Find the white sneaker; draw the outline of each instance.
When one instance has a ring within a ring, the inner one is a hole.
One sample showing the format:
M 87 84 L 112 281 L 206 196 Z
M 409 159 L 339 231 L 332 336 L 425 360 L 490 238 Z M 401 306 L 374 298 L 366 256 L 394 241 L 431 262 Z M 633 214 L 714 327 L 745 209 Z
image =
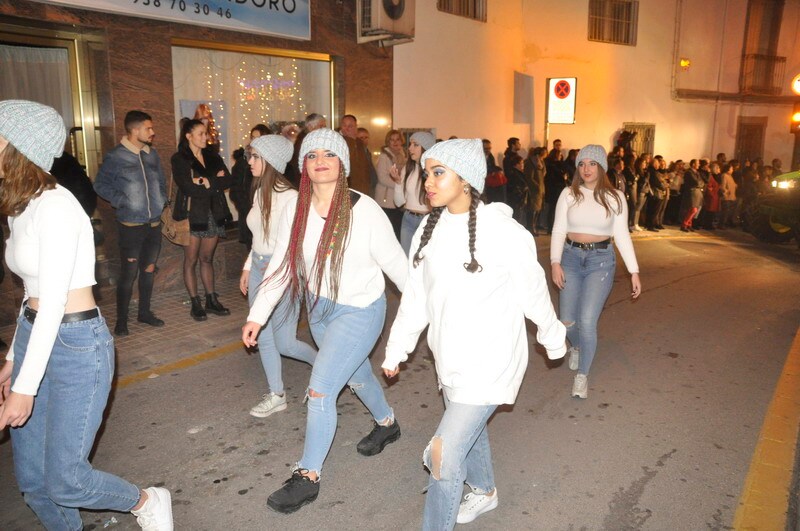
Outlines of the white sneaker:
M 286 395 L 281 396 L 274 393 L 270 393 L 262 396 L 262 401 L 252 408 L 249 413 L 254 417 L 263 418 L 267 417 L 273 413 L 285 410 L 287 407 Z
M 572 370 L 577 370 L 579 366 L 580 356 L 580 350 L 574 347 L 570 347 L 568 351 L 569 357 L 569 368 Z
M 460 504 L 456 522 L 460 524 L 467 523 L 474 521 L 478 516 L 494 509 L 498 506 L 498 495 L 496 487 L 492 496 L 472 492 L 468 493 Z
M 640 232 L 644 230 L 643 228 L 637 225 L 634 225 L 633 230 L 637 232 Z
M 574 381 L 572 392 L 572 397 L 577 397 L 582 399 L 586 399 L 588 395 L 588 380 L 587 375 L 581 374 L 577 374 Z
M 171 501 L 171 494 L 167 489 L 159 487 L 150 487 L 143 490 L 147 493 L 148 498 L 141 509 L 131 512 L 137 519 L 138 525 L 145 531 L 173 531 L 173 521 Z

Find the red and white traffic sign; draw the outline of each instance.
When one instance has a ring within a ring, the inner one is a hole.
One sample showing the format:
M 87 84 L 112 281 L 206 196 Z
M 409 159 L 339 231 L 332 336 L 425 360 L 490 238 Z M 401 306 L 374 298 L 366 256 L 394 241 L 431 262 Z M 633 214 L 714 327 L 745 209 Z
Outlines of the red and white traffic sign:
M 576 78 L 548 78 L 547 119 L 547 123 L 564 124 L 575 124 Z

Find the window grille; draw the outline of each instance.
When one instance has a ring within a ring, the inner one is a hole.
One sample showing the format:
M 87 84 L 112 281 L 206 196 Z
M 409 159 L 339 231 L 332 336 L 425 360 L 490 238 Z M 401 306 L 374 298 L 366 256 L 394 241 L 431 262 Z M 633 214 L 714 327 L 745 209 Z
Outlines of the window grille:
M 478 21 L 487 22 L 487 0 L 437 0 L 437 6 L 438 10 L 444 12 L 473 19 Z
M 637 42 L 638 12 L 638 0 L 590 0 L 589 9 L 588 40 L 609 43 L 635 46 Z
M 646 153 L 654 154 L 655 124 L 632 122 L 625 122 L 623 125 L 623 130 L 637 133 L 634 139 L 631 143 L 631 148 L 639 155 Z

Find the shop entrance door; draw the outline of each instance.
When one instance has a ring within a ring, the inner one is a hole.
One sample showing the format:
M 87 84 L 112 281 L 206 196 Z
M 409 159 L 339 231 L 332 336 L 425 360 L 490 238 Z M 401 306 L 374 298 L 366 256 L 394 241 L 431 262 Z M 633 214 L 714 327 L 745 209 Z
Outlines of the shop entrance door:
M 11 99 L 24 99 L 39 102 L 55 108 L 63 118 L 69 135 L 65 150 L 74 156 L 93 179 L 104 151 L 113 147 L 114 141 L 110 133 L 113 129 L 113 123 L 101 124 L 101 117 L 106 116 L 109 120 L 112 115 L 110 97 L 102 98 L 101 94 L 110 94 L 110 84 L 107 75 L 107 54 L 101 38 L 85 33 L 70 33 L 57 30 L 18 26 L 11 24 L 0 24 L 0 100 Z M 105 129 L 110 137 L 106 140 L 101 132 Z

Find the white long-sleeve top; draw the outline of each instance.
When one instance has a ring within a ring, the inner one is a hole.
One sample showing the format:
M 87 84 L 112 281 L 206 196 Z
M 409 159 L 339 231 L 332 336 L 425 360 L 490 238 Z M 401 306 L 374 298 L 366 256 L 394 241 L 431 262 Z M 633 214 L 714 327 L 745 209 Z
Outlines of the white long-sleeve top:
M 271 197 L 271 206 L 268 230 L 270 234 L 264 234 L 262 220 L 263 212 L 261 190 L 257 191 L 254 197 L 253 204 L 246 218 L 247 225 L 253 236 L 251 250 L 259 255 L 271 256 L 276 246 L 277 236 L 277 228 L 284 210 L 291 204 L 295 204 L 299 193 L 291 188 L 278 192 L 273 190 Z M 248 253 L 243 270 L 251 270 L 252 253 Z
M 18 216 L 9 217 L 10 237 L 7 241 L 5 259 L 9 269 L 23 280 L 26 300 L 30 297 L 39 299 L 38 313 L 33 326 L 22 366 L 12 388 L 14 392 L 27 395 L 36 395 L 47 366 L 65 310 L 69 290 L 95 285 L 95 254 L 93 233 L 90 220 L 76 199 L 68 190 L 58 185 L 53 189 L 42 192 L 40 196 L 31 200 L 23 212 Z M 14 341 L 5 359 L 14 361 Z
M 396 184 L 394 190 L 394 203 L 399 206 L 403 206 L 407 209 L 417 213 L 423 213 L 431 211 L 429 206 L 423 202 L 420 202 L 419 195 L 419 185 L 421 187 L 419 165 L 417 165 L 408 176 L 404 183 Z
M 428 326 L 427 340 L 435 359 L 439 385 L 450 401 L 479 405 L 514 403 L 528 363 L 528 341 L 525 324 L 526 317 L 538 326 L 537 340 L 547 349 L 549 359 L 562 358 L 566 350 L 564 325 L 558 320 L 551 301 L 544 272 L 538 262 L 535 243 L 531 234 L 511 218 L 511 208 L 501 202 L 488 205 L 479 204 L 476 214 L 476 259 L 482 267 L 481 272 L 469 273 L 463 265 L 470 261 L 468 238 L 468 213 L 453 215 L 444 209 L 427 245 L 422 250 L 423 259 L 413 268 L 413 254 L 409 261 L 409 278 L 388 340 L 383 368 L 392 370 L 414 350 L 421 332 Z M 412 249 L 418 247 L 427 217 L 412 240 Z
M 557 201 L 551 240 L 551 248 L 550 259 L 551 263 L 560 263 L 563 251 L 563 247 L 568 233 L 578 233 L 612 237 L 629 273 L 639 273 L 639 268 L 630 234 L 628 227 L 628 213 L 626 200 L 621 191 L 617 190 L 612 191 L 620 198 L 620 210 L 616 212 L 617 204 L 612 197 L 608 197 L 612 215 L 607 214 L 603 206 L 595 200 L 593 195 L 594 191 L 581 185 L 582 200 L 578 203 L 573 196 L 569 187 L 563 190 Z
M 362 308 L 367 307 L 380 297 L 385 289 L 384 271 L 401 292 L 404 288 L 408 273 L 405 253 L 397 240 L 389 220 L 379 206 L 368 196 L 352 191 L 360 197 L 353 206 L 350 231 L 344 254 L 339 285 L 337 303 Z M 247 319 L 249 321 L 264 324 L 279 301 L 289 282 L 288 277 L 271 282 L 259 289 Z M 287 252 L 296 206 L 296 199 L 285 208 L 278 225 L 277 241 L 274 252 L 264 275 L 265 280 L 280 266 Z M 311 275 L 315 268 L 314 259 L 325 221 L 312 206 L 309 211 L 303 247 L 306 272 Z M 321 293 L 315 294 L 329 299 L 329 269 L 325 271 Z M 309 290 L 314 290 L 315 284 L 312 280 L 309 284 Z

